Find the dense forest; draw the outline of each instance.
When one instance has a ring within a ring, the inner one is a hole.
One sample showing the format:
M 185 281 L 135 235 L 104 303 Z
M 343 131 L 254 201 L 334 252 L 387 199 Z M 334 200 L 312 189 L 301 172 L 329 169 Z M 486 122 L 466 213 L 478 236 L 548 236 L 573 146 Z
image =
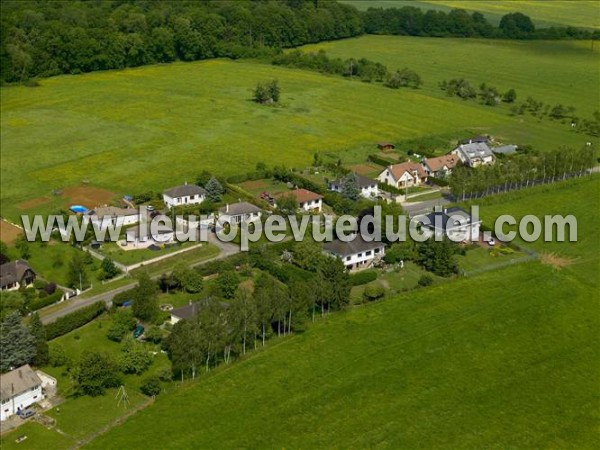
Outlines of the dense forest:
M 137 66 L 179 60 L 188 61 L 219 57 L 237 58 L 270 55 L 282 49 L 327 40 L 346 38 L 364 33 L 444 37 L 495 37 L 521 39 L 587 39 L 600 37 L 599 33 L 573 28 L 552 28 L 536 30 L 530 18 L 520 13 L 511 13 L 504 16 L 498 27 L 494 27 L 479 13 L 470 14 L 463 10 L 454 10 L 448 13 L 411 7 L 382 9 L 373 7 L 362 13 L 352 6 L 329 0 L 212 0 L 189 1 L 145 0 L 68 1 L 54 2 L 42 0 L 11 1 L 1 2 L 2 13 L 0 27 L 0 82 L 21 82 L 31 78 Z

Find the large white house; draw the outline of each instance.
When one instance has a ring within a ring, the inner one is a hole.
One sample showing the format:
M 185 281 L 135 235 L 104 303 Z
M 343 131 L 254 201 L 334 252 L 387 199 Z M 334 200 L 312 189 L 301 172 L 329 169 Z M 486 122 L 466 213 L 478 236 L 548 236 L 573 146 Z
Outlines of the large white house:
M 229 204 L 220 208 L 217 220 L 221 225 L 227 224 L 234 225 L 239 224 L 243 222 L 248 223 L 254 222 L 260 219 L 262 212 L 260 208 L 248 202 L 238 202 L 240 203 Z
M 356 270 L 370 267 L 375 260 L 383 257 L 385 253 L 385 245 L 379 241 L 367 241 L 358 233 L 353 239 L 347 242 L 339 240 L 335 240 L 330 242 L 326 242 L 323 246 L 324 253 L 330 256 L 339 257 L 348 270 Z
M 360 195 L 368 199 L 374 198 L 379 195 L 378 182 L 369 178 L 356 174 L 355 173 L 356 183 L 358 188 L 360 192 Z M 341 179 L 333 181 L 329 183 L 329 190 L 336 192 L 342 192 L 344 181 L 345 183 L 345 178 L 341 178 Z
M 29 406 L 42 400 L 43 399 L 42 386 L 42 381 L 35 371 L 27 364 L 4 374 L 0 375 L 0 397 L 1 407 L 0 420 L 4 421 L 11 416 L 25 409 Z
M 436 237 L 447 237 L 455 242 L 475 241 L 479 241 L 479 236 L 481 220 L 477 218 L 473 218 L 467 211 L 457 207 L 445 209 L 439 211 L 435 211 L 427 215 L 429 224 L 423 224 L 423 227 L 428 230 Z
M 323 201 L 322 203 L 323 196 L 314 192 L 310 191 L 306 189 L 294 189 L 294 190 L 285 192 L 278 195 L 279 198 L 286 197 L 291 197 L 297 202 L 298 206 L 298 210 L 301 212 L 306 212 L 310 213 L 315 212 L 322 212 Z M 276 204 L 273 206 L 277 206 Z
M 174 187 L 163 192 L 163 200 L 166 206 L 170 208 L 177 206 L 199 204 L 203 202 L 206 198 L 206 190 L 196 185 L 187 184 L 187 182 L 183 185 Z
M 86 216 L 90 221 L 94 227 L 100 230 L 110 227 L 119 227 L 131 225 L 140 222 L 140 216 L 139 211 L 133 208 L 123 208 L 111 206 L 107 207 L 100 207 L 87 212 Z
M 406 162 L 389 166 L 381 172 L 377 178 L 381 182 L 393 186 L 399 189 L 413 186 L 417 186 L 427 181 L 427 175 L 421 164 L 409 162 Z
M 0 266 L 0 289 L 5 290 L 16 290 L 22 287 L 31 287 L 34 281 L 35 281 L 36 275 L 29 265 L 27 261 L 21 259 L 5 263 Z
M 460 159 L 462 163 L 469 167 L 476 167 L 484 165 L 493 165 L 495 162 L 495 157 L 492 151 L 486 142 L 472 142 L 465 144 L 461 144 L 452 151 L 451 154 L 455 155 Z

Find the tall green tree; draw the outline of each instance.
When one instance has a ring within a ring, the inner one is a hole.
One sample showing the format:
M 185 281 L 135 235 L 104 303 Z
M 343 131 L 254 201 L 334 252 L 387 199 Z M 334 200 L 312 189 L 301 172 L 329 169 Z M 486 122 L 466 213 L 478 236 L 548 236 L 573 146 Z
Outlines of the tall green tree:
M 68 266 L 67 279 L 67 285 L 72 288 L 79 289 L 85 289 L 88 284 L 88 277 L 86 264 L 83 256 L 80 251 L 75 251 L 73 256 Z
M 44 326 L 37 312 L 34 312 L 31 317 L 30 327 L 30 331 L 36 342 L 36 354 L 32 362 L 37 366 L 43 366 L 49 363 L 49 347 L 47 342 L 46 331 Z
M 219 202 L 221 199 L 221 197 L 225 191 L 223 187 L 219 181 L 213 176 L 209 180 L 206 184 L 205 188 L 207 192 L 207 197 L 209 201 L 215 202 Z
M 156 282 L 150 278 L 146 272 L 142 272 L 138 278 L 138 285 L 133 292 L 133 302 L 132 309 L 134 316 L 143 321 L 152 322 L 159 316 L 158 295 L 158 286 Z
M 0 370 L 3 372 L 19 367 L 25 364 L 33 362 L 36 355 L 37 345 L 36 339 L 22 322 L 22 318 L 19 312 L 15 311 L 6 316 L 2 322 L 0 332 L 0 347 L 2 351 L 2 356 L 0 359 Z
M 351 172 L 342 179 L 341 194 L 343 198 L 350 200 L 355 201 L 360 198 L 360 189 L 358 185 L 358 180 L 356 174 Z
M 106 389 L 119 386 L 121 381 L 119 375 L 119 364 L 113 356 L 106 352 L 91 350 L 84 350 L 81 356 L 79 363 L 75 369 L 74 376 L 77 391 L 84 395 L 97 396 L 104 394 Z
M 257 306 L 254 300 L 252 291 L 248 287 L 240 286 L 236 291 L 235 295 L 231 303 L 229 310 L 230 323 L 235 330 L 241 342 L 242 348 L 242 354 L 246 354 L 247 346 L 249 340 L 255 341 L 255 337 L 258 332 Z

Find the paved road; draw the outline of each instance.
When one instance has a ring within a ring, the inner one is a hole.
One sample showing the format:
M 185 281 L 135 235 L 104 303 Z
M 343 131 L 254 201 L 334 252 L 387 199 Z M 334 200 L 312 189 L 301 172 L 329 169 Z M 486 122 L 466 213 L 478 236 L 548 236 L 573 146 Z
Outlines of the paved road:
M 136 281 L 123 286 L 101 294 L 86 298 L 81 298 L 75 297 L 62 303 L 62 307 L 59 309 L 41 317 L 42 322 L 46 324 L 52 322 L 61 317 L 99 301 L 104 301 L 108 306 L 117 294 L 133 288 L 137 285 Z M 192 264 L 191 267 L 199 266 L 215 260 L 222 259 L 240 252 L 239 245 L 222 242 L 217 239 L 215 235 L 210 233 L 208 241 L 216 246 L 220 248 L 220 253 L 214 257 Z
M 431 212 L 435 206 L 448 204 L 451 201 L 444 197 L 436 199 L 423 201 L 421 202 L 410 203 L 406 203 L 402 204 L 403 209 L 408 215 L 412 217 L 418 214 Z

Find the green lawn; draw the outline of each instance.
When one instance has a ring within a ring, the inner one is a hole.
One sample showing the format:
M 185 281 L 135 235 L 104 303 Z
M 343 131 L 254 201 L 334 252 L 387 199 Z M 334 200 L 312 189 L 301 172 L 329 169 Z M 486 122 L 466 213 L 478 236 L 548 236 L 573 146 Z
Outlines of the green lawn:
M 591 115 L 598 93 L 598 53 L 592 54 L 582 42 L 516 42 L 371 36 L 306 47 L 328 49 L 333 55 L 365 57 L 388 64 L 390 69 L 409 66 L 420 72 L 425 82 L 424 89 L 392 91 L 384 87 L 306 71 L 282 68 L 256 62 L 219 60 L 162 65 L 73 76 L 61 76 L 43 80 L 40 87 L 4 87 L 1 91 L 1 145 L 2 151 L 1 214 L 16 220 L 19 214 L 47 210 L 54 202 L 24 210 L 17 207 L 21 202 L 51 195 L 52 190 L 80 184 L 82 179 L 120 195 L 150 190 L 157 191 L 196 177 L 204 168 L 224 177 L 254 169 L 258 161 L 305 167 L 316 151 L 334 155 L 357 148 L 363 149 L 362 158 L 381 140 L 401 141 L 437 135 L 461 137 L 468 133 L 490 133 L 508 142 L 529 143 L 542 150 L 564 144 L 578 146 L 591 139 L 572 132 L 567 125 L 525 117 L 510 117 L 506 106 L 493 108 L 445 97 L 437 88 L 437 81 L 465 75 L 475 84 L 485 80 L 501 89 L 515 88 L 521 98 L 531 95 L 543 101 L 573 104 L 581 114 Z M 282 104 L 275 108 L 251 102 L 251 90 L 258 81 L 277 77 L 283 90 Z
M 464 9 L 470 12 L 477 11 L 483 13 L 490 23 L 497 25 L 503 15 L 513 12 L 520 12 L 530 16 L 537 27 L 562 26 L 571 26 L 589 28 L 600 28 L 600 8 L 596 2 L 587 0 L 454 0 L 341 0 L 342 3 L 350 4 L 361 10 L 365 10 L 370 7 L 383 8 L 410 6 L 420 7 L 425 10 L 435 9 L 448 12 L 453 9 Z
M 111 258 L 120 263 L 126 265 L 130 265 L 146 261 L 188 248 L 195 245 L 198 245 L 198 242 L 184 242 L 182 243 L 177 243 L 174 245 L 167 245 L 163 246 L 158 250 L 151 250 L 147 248 L 131 250 L 125 250 L 117 243 L 104 243 L 98 251 L 100 253 Z
M 550 212 L 572 213 L 578 216 L 580 241 L 576 243 L 536 243 L 530 246 L 540 251 L 553 251 L 575 258 L 572 265 L 561 269 L 534 261 L 412 292 L 320 320 L 303 334 L 272 343 L 266 351 L 255 352 L 246 359 L 203 378 L 157 400 L 155 404 L 92 443 L 91 448 L 139 448 L 150 442 L 162 448 L 242 448 L 368 448 L 595 448 L 599 445 L 597 430 L 600 409 L 597 396 L 600 374 L 597 363 L 600 357 L 598 333 L 598 236 L 595 230 L 598 219 L 600 176 L 548 188 L 533 189 L 520 196 L 500 196 L 481 207 L 485 221 L 507 211 L 543 214 Z M 189 427 L 189 416 L 202 427 Z M 168 425 L 155 426 L 168 416 Z

